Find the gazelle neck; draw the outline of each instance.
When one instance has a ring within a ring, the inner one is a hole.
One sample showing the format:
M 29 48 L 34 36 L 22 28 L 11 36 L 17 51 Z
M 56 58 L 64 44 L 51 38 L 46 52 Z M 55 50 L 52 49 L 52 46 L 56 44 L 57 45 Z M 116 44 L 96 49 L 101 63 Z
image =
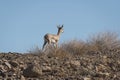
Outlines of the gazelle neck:
M 61 33 L 59 29 L 58 30 L 57 35 L 60 36 L 60 32 Z

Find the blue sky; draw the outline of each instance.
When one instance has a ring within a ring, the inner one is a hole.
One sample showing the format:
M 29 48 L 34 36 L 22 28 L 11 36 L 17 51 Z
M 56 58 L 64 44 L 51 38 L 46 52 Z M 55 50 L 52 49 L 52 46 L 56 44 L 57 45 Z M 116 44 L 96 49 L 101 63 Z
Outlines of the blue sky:
M 64 32 L 65 33 L 61 34 L 60 43 L 70 40 L 75 39 L 80 39 L 85 40 L 87 39 L 89 35 L 94 34 L 98 32 L 102 32 L 109 31 L 116 32 L 120 35 L 120 0 L 0 0 L 0 52 L 20 52 L 24 53 L 37 46 L 38 46 L 40 49 L 43 43 L 43 36 L 47 33 L 51 33 L 56 34 L 57 30 L 56 25 L 60 25 L 64 24 Z

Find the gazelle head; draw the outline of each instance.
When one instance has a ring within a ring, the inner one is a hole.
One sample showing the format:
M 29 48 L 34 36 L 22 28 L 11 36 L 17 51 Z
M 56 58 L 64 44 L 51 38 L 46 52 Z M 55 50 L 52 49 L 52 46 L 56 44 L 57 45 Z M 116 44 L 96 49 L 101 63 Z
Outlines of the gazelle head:
M 59 33 L 63 33 L 64 32 L 63 28 L 63 24 L 60 28 L 60 24 L 58 27 L 57 25 L 58 31 Z

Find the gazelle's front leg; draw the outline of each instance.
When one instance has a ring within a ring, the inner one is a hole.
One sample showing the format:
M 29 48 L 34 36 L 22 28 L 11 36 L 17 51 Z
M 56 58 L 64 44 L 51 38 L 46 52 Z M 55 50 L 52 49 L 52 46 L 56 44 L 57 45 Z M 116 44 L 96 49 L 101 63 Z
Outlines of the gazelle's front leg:
M 57 48 L 58 48 L 58 43 L 56 43 L 58 42 L 54 43 L 54 47 Z
M 56 48 L 58 48 L 58 41 L 56 44 Z

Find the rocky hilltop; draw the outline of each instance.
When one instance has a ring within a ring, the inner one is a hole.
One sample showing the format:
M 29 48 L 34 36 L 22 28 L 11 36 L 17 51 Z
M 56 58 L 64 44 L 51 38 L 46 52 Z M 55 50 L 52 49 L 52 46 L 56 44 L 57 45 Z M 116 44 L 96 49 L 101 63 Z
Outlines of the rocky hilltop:
M 11 53 L 13 52 L 5 53 L 0 53 L 0 80 L 120 80 L 120 41 L 113 36 L 109 35 L 105 36 L 102 35 L 102 37 L 95 38 L 91 40 L 88 42 L 74 40 L 66 43 L 61 44 L 59 48 L 58 49 L 54 49 L 51 47 L 47 47 L 49 48 L 45 51 L 44 52 L 38 49 L 35 49 L 35 50 L 28 53 L 20 54 L 22 53 Z
M 76 55 L 65 54 L 67 55 L 60 53 L 62 54 L 55 52 L 57 53 L 52 53 L 46 54 L 42 53 L 38 54 L 28 54 L 10 53 L 0 53 L 0 78 L 3 79 L 7 78 L 7 80 L 112 80 L 120 80 L 120 52 L 113 53 L 113 52 L 106 54 L 101 54 L 100 52 L 94 53 L 96 52 L 92 52 L 88 54 Z M 62 56 L 59 56 L 60 55 Z

